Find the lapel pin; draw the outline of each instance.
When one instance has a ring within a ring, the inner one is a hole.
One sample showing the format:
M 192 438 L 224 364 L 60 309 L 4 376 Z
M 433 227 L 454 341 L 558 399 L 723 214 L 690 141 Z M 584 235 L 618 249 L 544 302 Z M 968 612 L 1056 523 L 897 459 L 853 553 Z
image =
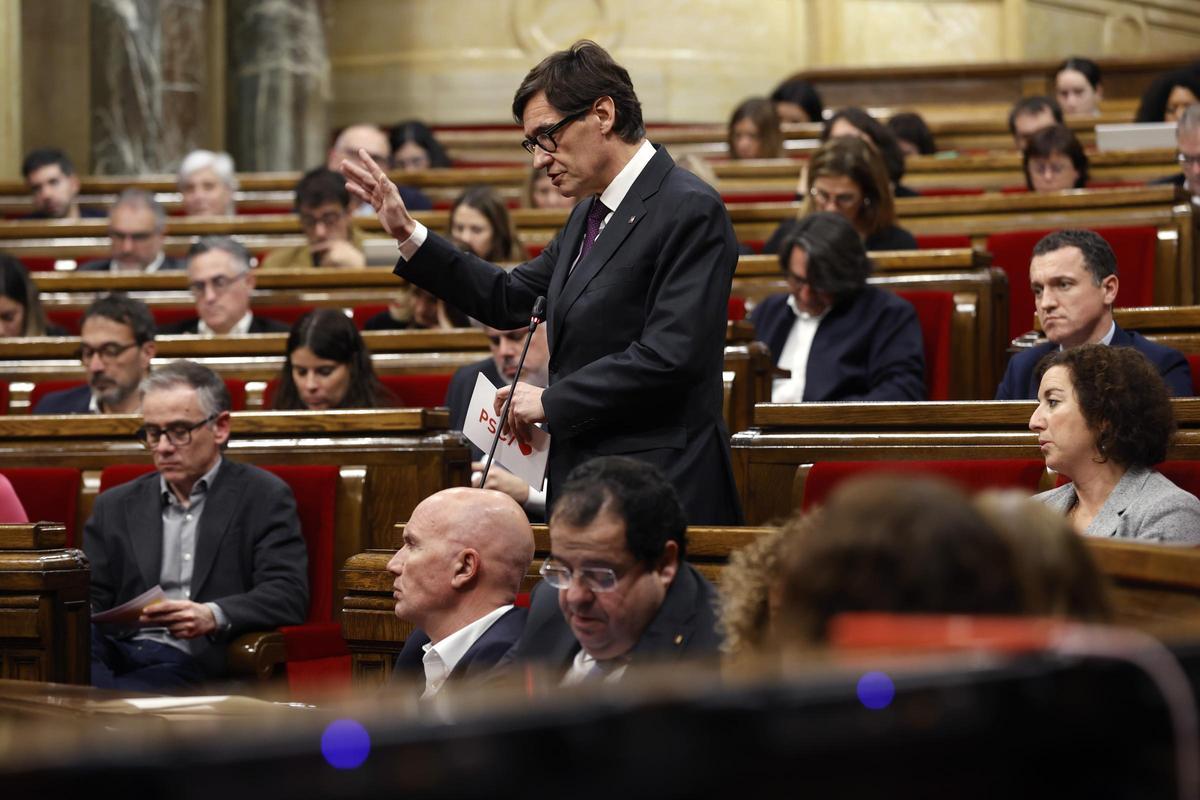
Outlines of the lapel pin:
M 629 224 L 633 224 L 635 220 L 635 215 L 634 215 L 629 218 Z

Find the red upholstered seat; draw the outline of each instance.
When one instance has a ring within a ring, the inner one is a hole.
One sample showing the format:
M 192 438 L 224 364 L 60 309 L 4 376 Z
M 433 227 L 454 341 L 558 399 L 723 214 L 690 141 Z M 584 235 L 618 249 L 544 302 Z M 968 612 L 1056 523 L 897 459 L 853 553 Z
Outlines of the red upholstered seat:
M 1117 305 L 1124 307 L 1154 305 L 1154 280 L 1157 231 L 1152 226 L 1130 227 L 1096 228 L 1095 232 L 1102 236 L 1112 247 L 1117 259 L 1120 287 Z M 987 249 L 993 256 L 994 265 L 1002 269 L 1008 277 L 1010 289 L 1010 339 L 1031 330 L 1035 308 L 1029 285 L 1029 266 L 1034 246 L 1050 230 L 1033 230 L 993 234 L 987 239 Z
M 8 414 L 10 409 L 10 388 L 8 382 L 0 382 L 0 413 Z
M 727 319 L 730 321 L 739 321 L 746 319 L 746 303 L 744 297 L 731 296 L 728 301 Z
M 1191 374 L 1193 393 L 1196 396 L 1200 396 L 1200 355 L 1194 354 L 1187 354 L 1186 356 L 1189 366 Z
M 352 312 L 352 318 L 356 326 L 360 331 L 363 330 L 366 322 L 373 317 L 387 310 L 388 304 L 372 304 L 370 305 L 362 305 L 353 307 Z
M 31 413 L 43 396 L 51 393 L 84 385 L 84 381 L 42 381 L 35 384 L 30 394 L 27 412 Z M 230 396 L 232 411 L 243 411 L 246 407 L 246 381 L 238 379 L 225 378 L 225 383 Z M 5 385 L 4 407 L 7 408 L 7 385 Z
M 1200 462 L 1179 460 L 1177 461 L 1165 461 L 1154 468 L 1182 489 L 1200 497 Z
M 299 305 L 295 306 L 256 306 L 252 307 L 255 315 L 272 319 L 290 326 L 315 308 L 314 306 Z
M 452 373 L 414 374 L 388 375 L 379 376 L 380 381 L 392 396 L 391 407 L 400 408 L 432 408 L 444 405 L 447 390 L 453 375 Z M 273 378 L 268 382 L 263 394 L 263 407 L 269 409 L 273 407 L 275 397 L 279 388 L 280 378 Z
M 897 295 L 911 303 L 915 308 L 921 328 L 924 346 L 926 382 L 929 400 L 950 400 L 951 344 L 951 335 L 955 305 L 953 293 L 946 291 L 897 291 Z
M 963 235 L 915 235 L 919 249 L 923 250 L 936 249 L 944 249 L 967 248 L 971 247 L 971 240 L 969 236 Z
M 51 323 L 57 325 L 65 330 L 68 336 L 76 336 L 80 335 L 81 321 L 84 311 L 81 309 L 65 309 L 47 308 L 46 311 L 47 320 Z
M 985 189 L 978 187 L 920 187 L 920 197 L 940 197 L 963 196 L 977 196 L 985 194 Z
M 5 468 L 2 473 L 9 479 L 31 523 L 41 521 L 63 523 L 66 528 L 67 547 L 75 547 L 80 539 L 77 529 L 78 502 L 81 484 L 81 471 L 75 468 L 54 467 L 50 468 Z
M 827 461 L 814 464 L 806 477 L 801 509 L 807 510 L 824 502 L 843 481 L 863 474 L 890 474 L 907 476 L 928 475 L 939 476 L 955 483 L 970 491 L 977 491 L 990 488 L 1017 488 L 1036 492 L 1045 468 L 1041 459 L 982 459 L 978 460 L 912 461 L 903 460 L 858 462 Z
M 166 307 L 154 306 L 151 310 L 156 325 L 159 330 L 171 325 L 179 323 L 197 316 L 195 306 Z

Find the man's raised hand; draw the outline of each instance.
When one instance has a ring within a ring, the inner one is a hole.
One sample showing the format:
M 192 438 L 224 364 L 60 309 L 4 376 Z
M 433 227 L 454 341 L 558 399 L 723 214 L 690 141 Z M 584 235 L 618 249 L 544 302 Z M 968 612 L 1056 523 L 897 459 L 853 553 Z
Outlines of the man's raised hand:
M 396 186 L 365 150 L 360 148 L 358 152 L 358 164 L 346 159 L 341 162 L 340 171 L 347 180 L 346 186 L 349 192 L 373 208 L 387 233 L 402 243 L 409 238 L 415 228 L 415 221 L 409 213 Z

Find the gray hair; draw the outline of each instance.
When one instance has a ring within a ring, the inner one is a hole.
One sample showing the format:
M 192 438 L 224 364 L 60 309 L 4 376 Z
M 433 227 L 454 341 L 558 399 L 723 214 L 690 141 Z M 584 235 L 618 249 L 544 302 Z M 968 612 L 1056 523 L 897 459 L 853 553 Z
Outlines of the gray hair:
M 231 400 L 229 392 L 223 380 L 209 368 L 188 360 L 176 360 L 155 370 L 141 382 L 140 389 L 144 397 L 151 392 L 171 389 L 182 386 L 195 390 L 199 404 L 206 417 L 214 416 L 220 413 L 231 410 Z
M 160 232 L 164 230 L 166 225 L 166 213 L 164 208 L 154 197 L 150 192 L 137 188 L 127 188 L 121 192 L 110 210 L 110 215 L 116 208 L 124 206 L 135 208 L 147 208 L 153 212 L 155 219 L 155 231 Z
M 185 179 L 193 173 L 203 169 L 211 169 L 224 184 L 232 191 L 236 191 L 238 184 L 235 172 L 235 165 L 232 156 L 225 152 L 216 152 L 202 149 L 198 149 L 191 152 L 182 159 L 176 179 L 181 189 Z
M 248 272 L 250 268 L 250 255 L 246 248 L 230 236 L 203 236 L 191 246 L 188 252 L 188 261 L 198 255 L 209 252 L 218 251 L 228 254 L 234 261 L 239 273 Z
M 1200 129 L 1200 103 L 1195 103 L 1187 107 L 1177 123 L 1176 135 L 1177 139 L 1185 132 L 1192 132 Z

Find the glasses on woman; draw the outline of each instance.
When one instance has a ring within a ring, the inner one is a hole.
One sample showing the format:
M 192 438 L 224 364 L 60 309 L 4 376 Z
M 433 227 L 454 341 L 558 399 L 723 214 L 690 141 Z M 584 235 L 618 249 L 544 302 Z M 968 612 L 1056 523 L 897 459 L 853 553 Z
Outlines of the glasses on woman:
M 809 192 L 816 204 L 822 207 L 829 205 L 831 203 L 841 210 L 848 210 L 861 200 L 859 195 L 852 193 L 845 193 L 831 194 L 819 188 L 813 187 Z
M 162 427 L 151 425 L 144 425 L 135 431 L 134 436 L 139 441 L 148 449 L 154 449 L 164 435 L 173 446 L 183 446 L 190 443 L 193 431 L 213 421 L 219 416 L 219 412 L 211 415 L 200 421 L 193 424 L 181 422 Z

